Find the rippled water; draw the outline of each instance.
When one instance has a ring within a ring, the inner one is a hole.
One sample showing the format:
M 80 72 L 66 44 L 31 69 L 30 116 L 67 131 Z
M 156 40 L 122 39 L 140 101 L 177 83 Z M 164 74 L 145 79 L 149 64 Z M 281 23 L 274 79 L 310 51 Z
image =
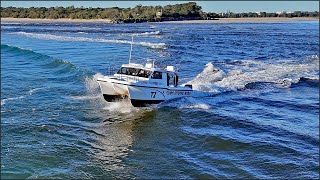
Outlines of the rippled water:
M 126 24 L 72 23 L 15 23 L 1 22 L 1 178 L 189 178 L 319 178 L 319 22 L 215 24 Z M 134 36 L 133 58 L 135 63 L 144 63 L 148 58 L 157 59 L 156 64 L 161 66 L 174 64 L 180 68 L 181 83 L 192 83 L 196 90 L 213 93 L 213 98 L 191 97 L 173 100 L 145 108 L 133 108 L 128 101 L 109 103 L 104 101 L 95 78 L 107 73 L 106 67 L 117 67 L 128 62 L 130 37 Z

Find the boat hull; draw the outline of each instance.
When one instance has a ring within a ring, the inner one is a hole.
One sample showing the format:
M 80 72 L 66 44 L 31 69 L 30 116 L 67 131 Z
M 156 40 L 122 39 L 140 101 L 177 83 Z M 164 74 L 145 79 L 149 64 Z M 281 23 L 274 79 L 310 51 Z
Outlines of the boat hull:
M 126 85 L 122 84 L 116 84 L 107 79 L 98 79 L 98 82 L 102 93 L 105 100 L 109 102 L 120 101 L 118 100 L 124 99 L 128 97 L 128 90 Z
M 193 91 L 191 88 L 187 87 L 177 86 L 179 87 L 169 87 L 161 85 L 152 86 L 142 85 L 146 83 L 138 83 L 122 81 L 106 78 L 97 79 L 104 98 L 106 101 L 111 102 L 118 101 L 122 99 L 129 98 L 131 103 L 134 107 L 141 107 L 146 106 L 149 104 L 157 104 L 162 102 L 166 100 L 184 97 L 192 95 Z
M 151 104 L 157 104 L 162 102 L 165 100 L 142 100 L 130 99 L 132 106 L 137 107 L 143 107 L 147 106 Z
M 109 102 L 113 102 L 122 101 L 120 100 L 125 99 L 129 97 L 126 95 L 115 95 L 103 94 L 104 99 Z
M 172 88 L 151 87 L 143 86 L 139 86 L 129 85 L 127 86 L 129 93 L 129 97 L 132 105 L 136 107 L 146 106 L 148 104 L 156 104 L 162 102 L 166 100 L 184 97 L 189 96 L 191 96 L 193 91 L 186 88 L 181 89 L 172 87 Z

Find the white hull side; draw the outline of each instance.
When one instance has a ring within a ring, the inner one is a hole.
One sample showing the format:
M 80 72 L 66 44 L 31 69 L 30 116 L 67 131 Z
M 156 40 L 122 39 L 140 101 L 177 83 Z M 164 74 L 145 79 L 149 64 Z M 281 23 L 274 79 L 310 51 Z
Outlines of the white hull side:
M 104 81 L 100 80 L 98 81 L 102 94 L 111 95 L 128 95 L 128 90 L 127 85 L 121 84 L 116 84 L 108 81 L 102 80 Z
M 127 85 L 122 84 L 118 84 L 112 83 L 112 85 L 115 91 L 119 94 L 124 95 L 128 95 L 128 90 Z
M 175 89 L 159 88 L 155 88 L 136 86 L 132 86 L 128 85 L 129 97 L 132 100 L 152 101 L 162 101 L 171 99 L 184 97 L 189 96 L 191 96 L 193 91 L 192 90 L 180 89 Z

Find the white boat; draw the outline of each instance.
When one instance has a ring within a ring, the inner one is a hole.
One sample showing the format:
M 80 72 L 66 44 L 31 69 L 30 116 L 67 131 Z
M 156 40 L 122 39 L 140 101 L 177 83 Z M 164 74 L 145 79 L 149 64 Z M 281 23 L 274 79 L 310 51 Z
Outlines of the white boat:
M 115 74 L 108 76 L 104 76 L 97 79 L 102 93 L 106 101 L 111 102 L 116 101 L 123 98 L 129 98 L 133 106 L 138 107 L 146 106 L 148 104 L 154 104 L 159 103 L 166 100 L 188 96 L 191 96 L 193 92 L 192 85 L 185 85 L 183 86 L 179 85 L 178 75 L 175 71 L 173 66 L 168 66 L 165 68 L 161 68 L 155 67 L 154 62 L 147 62 L 146 65 L 130 63 L 131 59 L 132 43 L 131 45 L 130 56 L 129 60 L 129 64 L 123 64 L 119 70 Z

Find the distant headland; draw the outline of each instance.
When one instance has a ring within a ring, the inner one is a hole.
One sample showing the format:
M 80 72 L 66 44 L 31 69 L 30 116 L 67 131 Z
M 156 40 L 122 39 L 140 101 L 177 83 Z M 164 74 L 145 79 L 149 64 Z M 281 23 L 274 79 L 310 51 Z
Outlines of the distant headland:
M 77 8 L 73 6 L 65 7 L 49 7 L 51 8 L 41 7 L 20 8 L 16 7 L 1 7 L 1 21 L 26 21 L 49 22 L 53 21 L 58 22 L 94 22 L 117 23 L 131 23 L 154 22 L 180 22 L 203 23 L 244 22 L 269 22 L 278 21 L 307 20 L 319 20 L 319 12 L 316 11 L 312 12 L 305 11 L 283 12 L 276 12 L 272 13 L 262 12 L 234 13 L 229 11 L 224 13 L 219 13 L 211 12 L 207 13 L 202 11 L 202 7 L 193 2 L 162 6 L 146 6 L 138 5 L 132 8 L 121 8 L 117 7 L 105 8 L 87 8 L 81 7 Z

